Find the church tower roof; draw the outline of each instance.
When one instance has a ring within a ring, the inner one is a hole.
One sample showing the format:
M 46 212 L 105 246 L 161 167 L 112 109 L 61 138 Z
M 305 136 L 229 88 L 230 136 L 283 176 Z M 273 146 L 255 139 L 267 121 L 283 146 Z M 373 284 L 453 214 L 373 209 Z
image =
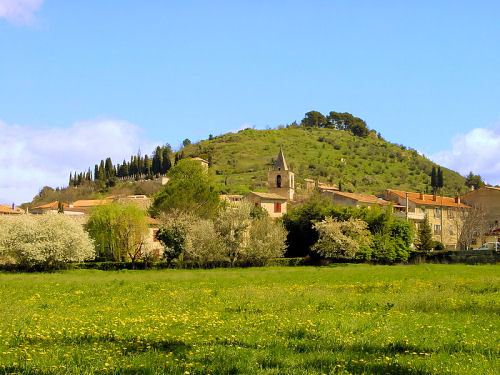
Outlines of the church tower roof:
M 275 170 L 288 170 L 288 169 L 283 152 L 281 146 L 279 152 L 278 157 L 275 164 Z

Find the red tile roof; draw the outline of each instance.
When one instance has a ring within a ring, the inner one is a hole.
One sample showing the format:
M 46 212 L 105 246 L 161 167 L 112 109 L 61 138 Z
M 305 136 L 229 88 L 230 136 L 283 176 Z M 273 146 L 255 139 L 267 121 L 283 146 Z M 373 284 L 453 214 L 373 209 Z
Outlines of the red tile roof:
M 12 209 L 12 207 L 8 205 L 0 205 L 0 214 L 21 214 L 24 212 L 19 208 Z
M 416 204 L 422 205 L 443 206 L 462 208 L 471 208 L 470 206 L 463 203 L 457 203 L 455 198 L 449 197 L 441 197 L 438 194 L 434 200 L 434 195 L 426 194 L 417 193 L 413 192 L 408 192 L 408 200 Z M 403 198 L 406 198 L 406 192 L 397 190 L 387 189 L 388 192 L 395 194 Z
M 280 200 L 286 201 L 287 199 L 277 194 L 271 193 L 255 192 L 251 192 L 248 194 L 252 194 L 257 196 L 261 198 L 267 199 L 271 199 Z
M 100 200 L 78 200 L 72 203 L 73 207 L 77 207 L 81 208 L 97 206 L 98 205 L 102 205 L 106 204 L 111 203 L 111 199 L 104 199 Z
M 333 192 L 334 196 L 338 195 L 353 199 L 354 200 L 364 203 L 374 203 L 384 205 L 388 205 L 392 203 L 392 202 L 384 200 L 385 199 L 380 199 L 374 195 L 344 192 L 336 191 L 337 192 Z
M 57 201 L 53 201 L 55 202 L 52 202 L 34 207 L 31 209 L 48 209 L 53 208 L 58 209 L 59 205 L 59 202 Z M 68 204 L 64 203 L 63 204 L 63 208 L 68 208 L 69 206 Z

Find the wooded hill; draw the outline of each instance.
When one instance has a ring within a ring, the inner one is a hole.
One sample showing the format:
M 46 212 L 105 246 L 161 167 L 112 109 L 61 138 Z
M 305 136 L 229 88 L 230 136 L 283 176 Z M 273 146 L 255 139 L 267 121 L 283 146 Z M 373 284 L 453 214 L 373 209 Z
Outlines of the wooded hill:
M 306 178 L 319 179 L 319 182 L 340 183 L 343 191 L 378 194 L 387 188 L 415 191 L 431 192 L 431 177 L 432 167 L 437 165 L 419 154 L 415 150 L 387 142 L 372 131 L 366 137 L 355 136 L 349 131 L 326 128 L 293 126 L 267 130 L 246 129 L 236 133 L 229 133 L 183 147 L 182 151 L 187 157 L 196 156 L 209 159 L 222 191 L 229 193 L 245 193 L 251 190 L 264 190 L 267 174 L 282 146 L 288 165 L 296 173 L 296 180 L 299 184 Z M 468 189 L 465 185 L 466 179 L 454 171 L 441 167 L 444 179 L 443 193 L 452 196 L 457 192 L 462 193 Z
M 166 173 L 177 160 L 188 157 L 200 157 L 209 161 L 210 170 L 215 174 L 221 193 L 245 194 L 252 190 L 266 191 L 267 171 L 272 167 L 281 145 L 285 154 L 289 167 L 295 172 L 298 188 L 306 177 L 341 186 L 342 191 L 377 194 L 388 188 L 427 193 L 432 191 L 430 175 L 435 164 L 412 149 L 385 141 L 380 134 L 368 128 L 363 120 L 348 113 L 331 112 L 326 116 L 314 110 L 306 114 L 300 125 L 296 123 L 274 129 L 263 130 L 247 129 L 214 137 L 192 144 L 186 138 L 180 151 L 173 152 L 168 145 L 159 147 L 149 156 L 132 156 L 129 161 L 114 165 L 109 158 L 87 171 L 71 175 L 69 188 L 55 190 L 46 187 L 33 201 L 31 206 L 55 200 L 70 201 L 74 196 L 79 199 L 98 197 L 103 194 L 154 194 L 161 186 L 149 182 L 157 176 Z M 467 191 L 466 179 L 454 171 L 441 167 L 444 179 L 443 194 L 451 196 Z

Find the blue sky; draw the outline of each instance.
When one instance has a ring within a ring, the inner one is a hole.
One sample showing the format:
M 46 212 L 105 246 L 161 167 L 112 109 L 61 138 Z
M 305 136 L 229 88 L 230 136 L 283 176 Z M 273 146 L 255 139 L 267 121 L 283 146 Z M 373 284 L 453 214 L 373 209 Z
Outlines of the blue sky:
M 465 174 L 471 169 L 492 184 L 500 183 L 500 1 L 421 1 L 417 2 L 385 1 L 131 1 L 0 0 L 0 131 L 8 145 L 0 154 L 0 203 L 29 201 L 44 185 L 63 186 L 70 170 L 82 170 L 110 154 L 116 163 L 138 150 L 150 153 L 154 145 L 168 143 L 177 148 L 185 137 L 194 141 L 249 126 L 261 128 L 300 121 L 308 110 L 349 112 L 362 118 L 388 140 L 414 148 L 440 163 Z M 19 165 L 27 165 L 28 174 L 19 175 L 16 170 Z

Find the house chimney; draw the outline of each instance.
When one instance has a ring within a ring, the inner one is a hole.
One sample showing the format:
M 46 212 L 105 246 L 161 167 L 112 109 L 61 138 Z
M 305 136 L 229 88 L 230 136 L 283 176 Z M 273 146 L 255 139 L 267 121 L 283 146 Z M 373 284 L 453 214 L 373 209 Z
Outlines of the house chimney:
M 15 205 L 16 204 L 12 203 L 12 210 L 15 210 Z
M 436 201 L 437 201 L 437 195 L 435 192 L 433 195 L 433 200 Z
M 460 204 L 461 202 L 460 203 L 460 198 L 458 194 L 455 196 L 455 203 Z
M 474 185 L 473 184 L 470 188 L 470 191 L 474 191 L 475 189 Z
M 424 200 L 424 193 L 422 192 L 420 192 L 419 200 L 420 198 L 420 200 Z

